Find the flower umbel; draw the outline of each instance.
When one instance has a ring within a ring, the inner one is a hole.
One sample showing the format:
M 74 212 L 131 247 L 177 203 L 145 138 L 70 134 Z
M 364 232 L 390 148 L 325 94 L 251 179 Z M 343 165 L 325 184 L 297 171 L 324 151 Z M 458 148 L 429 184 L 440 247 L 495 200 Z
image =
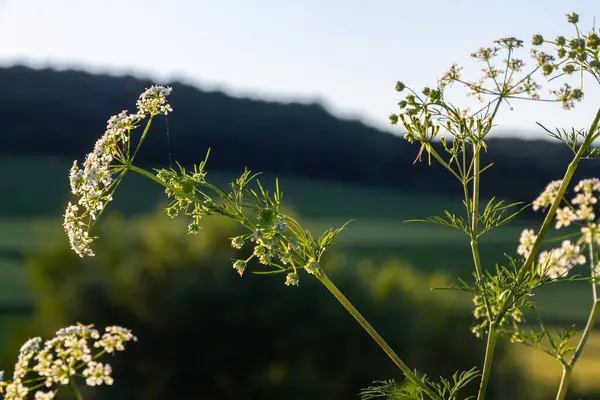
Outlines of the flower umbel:
M 138 127 L 141 120 L 150 117 L 145 130 L 138 144 L 138 149 L 150 125 L 152 117 L 159 114 L 167 115 L 172 109 L 165 99 L 171 92 L 171 88 L 159 86 L 153 86 L 140 95 L 137 105 L 138 109 L 136 113 L 130 115 L 126 110 L 108 119 L 106 130 L 102 137 L 97 141 L 92 152 L 87 155 L 81 167 L 75 160 L 70 172 L 70 183 L 72 194 L 78 197 L 77 205 L 69 202 L 65 213 L 63 226 L 69 238 L 71 248 L 81 257 L 94 255 L 90 245 L 95 238 L 89 235 L 89 231 L 97 218 L 112 199 L 113 194 L 128 166 L 132 161 L 137 149 L 131 154 L 131 133 Z
M 21 347 L 15 368 L 12 381 L 6 382 L 0 380 L 0 393 L 4 393 L 4 399 L 25 399 L 28 394 L 35 391 L 34 399 L 41 400 L 52 399 L 61 388 L 68 384 L 79 375 L 85 377 L 86 385 L 95 386 L 103 384 L 109 385 L 113 383 L 111 365 L 95 361 L 106 353 L 111 353 L 115 350 L 124 350 L 125 343 L 132 340 L 136 340 L 129 330 L 115 326 L 106 328 L 105 334 L 101 337 L 97 330 L 83 325 L 75 325 L 58 330 L 53 339 L 44 342 L 38 337 L 29 340 Z M 42 386 L 51 390 L 47 391 L 39 390 Z M 94 354 L 93 348 L 99 348 Z

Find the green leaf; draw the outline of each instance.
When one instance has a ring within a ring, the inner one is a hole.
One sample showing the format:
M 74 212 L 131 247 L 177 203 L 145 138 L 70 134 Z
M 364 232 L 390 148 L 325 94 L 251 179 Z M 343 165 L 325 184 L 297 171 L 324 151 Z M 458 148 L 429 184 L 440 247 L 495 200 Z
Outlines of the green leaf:
M 429 223 L 445 226 L 456 229 L 463 232 L 468 235 L 469 233 L 468 226 L 463 217 L 458 216 L 449 212 L 450 211 L 444 211 L 445 215 L 444 217 L 436 216 L 429 217 L 425 219 L 413 219 L 403 221 L 406 223 L 416 222 Z
M 477 238 L 493 229 L 504 225 L 513 219 L 525 209 L 529 206 L 528 204 L 507 216 L 504 215 L 506 211 L 524 203 L 522 202 L 517 202 L 506 205 L 504 205 L 504 200 L 496 201 L 496 197 L 492 197 L 486 205 L 482 214 L 478 218 L 482 225 L 482 230 L 477 233 Z

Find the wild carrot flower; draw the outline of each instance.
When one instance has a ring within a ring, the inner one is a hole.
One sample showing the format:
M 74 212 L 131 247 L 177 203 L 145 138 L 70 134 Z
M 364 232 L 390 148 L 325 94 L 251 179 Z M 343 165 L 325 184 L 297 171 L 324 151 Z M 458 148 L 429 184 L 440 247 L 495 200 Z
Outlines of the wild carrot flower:
M 600 231 L 596 223 L 589 223 L 580 229 L 583 235 L 583 242 L 589 245 L 593 243 L 597 244 L 595 245 L 600 245 Z
M 595 217 L 594 207 L 598 202 L 595 192 L 600 192 L 600 179 L 596 178 L 583 179 L 574 186 L 574 196 L 570 199 L 563 199 L 566 206 L 557 209 L 555 217 L 555 229 L 569 226 L 573 223 L 579 223 L 581 235 L 576 244 L 566 240 L 562 242 L 561 247 L 541 252 L 538 256 L 538 275 L 553 279 L 566 276 L 575 265 L 586 263 L 586 258 L 582 253 L 582 247 L 593 243 L 600 244 L 600 234 L 594 221 Z M 544 190 L 533 203 L 533 210 L 544 209 L 551 205 L 555 200 L 562 181 L 552 181 Z M 524 230 L 520 237 L 517 253 L 525 257 L 529 255 L 534 243 L 537 238 L 532 230 Z
M 557 180 L 548 184 L 542 193 L 534 200 L 532 210 L 536 211 L 540 209 L 544 209 L 550 206 L 554 201 L 558 193 L 559 188 L 562 183 L 562 180 Z
M 137 102 L 137 107 L 140 113 L 144 115 L 149 115 L 153 116 L 161 114 L 167 115 L 168 113 L 173 111 L 171 107 L 166 101 L 166 97 L 172 93 L 172 88 L 160 86 L 152 86 L 140 95 L 139 99 Z
M 96 143 L 92 152 L 88 154 L 80 167 L 75 160 L 70 172 L 70 184 L 72 194 L 79 197 L 76 205 L 69 202 L 65 213 L 63 226 L 69 238 L 71 248 L 81 257 L 94 255 L 90 246 L 94 239 L 89 235 L 89 231 L 94 221 L 112 199 L 112 194 L 116 187 L 115 175 L 125 170 L 125 166 L 130 160 L 131 156 L 130 151 L 131 133 L 142 119 L 160 114 L 167 114 L 173 110 L 165 99 L 171 92 L 171 88 L 159 86 L 152 86 L 140 95 L 137 105 L 137 113 L 129 114 L 126 110 L 109 118 L 105 132 Z
M 132 334 L 130 330 L 117 326 L 111 326 L 106 328 L 106 330 L 101 339 L 94 343 L 94 347 L 101 348 L 108 353 L 114 353 L 115 350 L 120 351 L 125 350 L 124 345 L 127 342 L 132 340 L 137 342 L 137 338 Z
M 519 241 L 519 246 L 517 250 L 518 254 L 523 256 L 523 257 L 527 258 L 533 247 L 534 243 L 537 238 L 537 234 L 536 236 L 533 229 L 526 229 L 522 231 Z
M 87 368 L 83 372 L 83 376 L 86 377 L 86 384 L 89 386 L 96 386 L 100 385 L 104 383 L 107 385 L 112 385 L 113 381 L 111 374 L 112 370 L 110 365 L 92 361 L 88 363 Z
M 55 394 L 57 394 L 53 391 L 47 392 L 42 391 L 38 391 L 35 393 L 34 400 L 51 400 L 55 398 Z
M 544 251 L 539 254 L 538 265 L 538 272 L 540 276 L 547 277 L 554 279 L 561 277 L 565 277 L 574 266 L 578 264 L 585 264 L 586 260 L 585 256 L 581 252 L 580 246 L 572 244 L 570 240 L 564 240 L 560 248 L 556 248 L 549 251 Z
M 81 374 L 86 378 L 86 383 L 91 386 L 103 384 L 112 385 L 111 368 L 109 364 L 96 362 L 96 358 L 100 357 L 105 352 L 111 353 L 117 350 L 124 350 L 125 341 L 136 340 L 129 330 L 115 326 L 106 328 L 105 334 L 101 336 L 97 330 L 86 326 L 78 325 L 64 328 L 57 331 L 55 337 L 45 342 L 39 337 L 31 339 L 24 343 L 20 350 L 12 381 L 8 382 L 2 382 L 3 373 L 0 373 L 0 392 L 4 395 L 3 399 L 24 400 L 33 389 L 26 384 L 33 382 L 39 389 L 39 382 L 48 388 L 55 386 L 54 390 L 47 391 L 41 390 L 35 392 L 34 399 L 39 400 L 53 399 L 61 386 L 69 384 L 74 376 Z M 35 373 L 41 378 L 41 383 L 37 378 L 30 379 L 30 375 Z M 93 354 L 93 347 L 101 349 L 98 353 Z M 94 347 L 90 346 L 89 341 L 93 341 Z
M 556 221 L 555 229 L 559 229 L 562 227 L 566 227 L 570 225 L 570 223 L 578 219 L 578 216 L 568 207 L 565 207 L 557 209 L 555 217 Z
M 20 380 L 15 380 L 7 385 L 4 391 L 4 400 L 20 400 L 25 399 L 28 393 L 29 393 L 29 389 L 25 386 L 23 384 Z

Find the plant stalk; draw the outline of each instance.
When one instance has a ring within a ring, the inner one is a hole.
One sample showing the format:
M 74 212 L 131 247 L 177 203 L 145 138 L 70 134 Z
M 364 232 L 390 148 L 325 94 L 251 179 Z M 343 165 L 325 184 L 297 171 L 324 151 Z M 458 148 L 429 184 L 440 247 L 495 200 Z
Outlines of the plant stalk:
M 160 180 L 159 178 L 147 171 L 134 165 L 127 165 L 127 169 L 140 174 L 152 180 L 162 186 L 195 203 L 199 202 L 199 199 L 194 196 L 176 189 L 176 188 L 169 184 Z M 245 217 L 239 212 L 236 214 L 226 213 L 226 216 L 239 222 L 247 228 L 251 230 L 255 229 Z M 214 191 L 230 205 L 235 211 L 235 207 L 225 194 L 217 188 L 205 182 L 204 186 Z
M 564 195 L 573 177 L 579 162 L 589 147 L 591 145 L 600 122 L 600 109 L 599 109 L 584 141 L 573 158 L 566 171 L 561 184 L 558 190 L 556 198 L 547 213 L 530 252 L 523 265 L 520 269 L 517 275 L 518 282 L 523 279 L 526 273 L 533 264 L 534 259 L 538 252 L 539 248 L 546 233 L 552 223 L 557 210 Z M 501 311 L 497 316 L 496 321 L 500 322 L 515 299 L 512 293 L 506 298 Z
M 497 329 L 498 325 L 497 321 L 492 321 L 489 327 L 486 348 L 484 362 L 481 379 L 480 386 L 477 397 L 477 400 L 484 400 L 486 392 L 491 373 L 491 371 L 497 338 Z
M 479 210 L 480 182 L 480 149 L 478 144 L 473 144 L 473 186 L 471 216 L 470 243 L 477 281 L 481 281 L 483 274 L 477 240 Z M 487 340 L 483 369 L 477 399 L 484 400 L 491 372 L 497 337 L 497 329 L 498 323 L 492 320 L 491 309 L 488 299 L 484 297 L 485 304 L 490 324 Z
M 518 273 L 517 280 L 521 280 L 532 265 L 534 258 L 537 254 L 542 241 L 551 224 L 562 199 L 575 173 L 579 162 L 582 158 L 595 138 L 600 121 L 600 109 L 599 109 L 582 144 L 569 165 L 566 171 L 556 197 L 541 226 L 536 239 L 533 245 L 532 249 Z M 596 296 L 595 279 L 591 279 L 594 286 L 594 304 L 590 313 L 587 324 L 579 344 L 570 363 L 563 366 L 563 372 L 558 392 L 556 398 L 557 400 L 565 398 L 572 372 L 572 367 L 580 356 L 587 341 L 596 317 L 599 305 Z M 501 321 L 514 299 L 512 293 L 506 298 L 501 311 L 496 318 L 497 322 Z
M 69 380 L 69 384 L 72 391 L 74 395 L 77 400 L 84 400 L 83 397 L 75 384 L 72 378 L 72 376 Z
M 132 164 L 148 132 L 152 123 L 154 117 L 155 116 L 151 115 L 148 120 L 145 127 L 132 156 L 131 157 L 128 161 L 129 164 Z M 132 141 L 130 137 L 129 142 Z
M 333 295 L 355 319 L 363 328 L 375 341 L 410 381 L 420 388 L 424 393 L 432 399 L 439 399 L 439 397 L 407 366 L 386 342 L 352 304 L 341 292 L 321 269 L 316 276 Z
M 572 368 L 568 365 L 563 365 L 563 370 L 559 388 L 556 397 L 557 400 L 565 398 L 572 373 Z
M 438 400 L 440 398 L 407 366 L 377 332 L 360 313 L 340 291 L 326 275 L 321 270 L 317 277 L 334 296 L 371 336 L 376 342 L 400 369 L 410 381 L 416 385 L 432 399 Z M 162 181 L 152 174 L 145 170 L 129 164 L 127 168 L 142 175 L 171 190 L 178 193 L 192 201 L 196 201 L 196 197 L 180 192 L 167 183 Z
M 590 252 L 590 264 L 592 280 L 591 279 L 593 300 L 593 305 L 579 343 L 573 354 L 571 361 L 563 367 L 563 373 L 560 384 L 559 389 L 557 393 L 556 400 L 563 400 L 566 395 L 568 387 L 570 383 L 571 373 L 582 354 L 586 344 L 594 327 L 595 321 L 600 310 L 600 299 L 598 299 L 596 284 L 595 267 L 594 258 L 595 260 L 594 237 L 594 232 L 592 232 L 592 241 L 589 246 Z
M 600 120 L 600 109 L 599 109 L 584 141 L 578 150 L 568 167 L 558 191 L 557 196 L 549 211 L 546 216 L 540 229 L 537 238 L 534 243 L 533 247 L 523 266 L 519 272 L 518 276 L 521 280 L 524 275 L 533 262 L 534 257 L 536 256 L 544 236 L 551 224 L 561 200 L 565 193 L 569 184 L 573 177 L 579 162 L 591 144 L 591 140 L 598 127 Z M 510 305 L 512 301 L 505 303 Z
M 473 144 L 473 185 L 472 202 L 471 217 L 470 242 L 477 280 L 481 280 L 482 276 L 482 270 L 477 240 L 478 222 L 480 186 L 480 150 L 477 144 Z

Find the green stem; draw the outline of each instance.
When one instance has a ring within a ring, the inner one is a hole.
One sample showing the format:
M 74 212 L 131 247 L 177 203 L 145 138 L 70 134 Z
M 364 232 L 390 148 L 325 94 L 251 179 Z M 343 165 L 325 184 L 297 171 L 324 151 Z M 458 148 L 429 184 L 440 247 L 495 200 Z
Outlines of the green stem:
M 594 325 L 597 314 L 600 309 L 600 301 L 597 295 L 596 284 L 595 267 L 594 260 L 595 254 L 593 240 L 592 236 L 592 241 L 589 246 L 590 250 L 590 260 L 592 292 L 593 298 L 593 305 L 581 338 L 579 343 L 573 355 L 570 365 L 573 368 L 580 357 L 586 344 Z
M 480 385 L 478 393 L 477 400 L 484 400 L 487 388 L 487 387 L 491 373 L 491 368 L 495 351 L 496 342 L 497 338 L 497 330 L 498 324 L 496 321 L 492 321 L 489 328 L 487 341 L 484 363 Z
M 437 152 L 433 147 L 429 146 L 428 145 L 428 150 L 431 155 L 445 168 L 460 181 L 462 182 L 463 180 L 461 176 L 456 173 L 452 168 Z
M 590 264 L 592 280 L 592 285 L 593 305 L 579 343 L 573 354 L 571 361 L 564 368 L 558 392 L 556 398 L 558 400 L 562 400 L 565 396 L 570 383 L 571 373 L 582 354 L 585 346 L 593 329 L 600 307 L 600 300 L 597 295 L 594 256 L 595 258 L 595 253 L 593 240 L 594 236 L 594 232 L 592 232 L 592 241 L 589 246 L 590 252 Z M 568 373 L 564 372 L 568 370 Z
M 478 222 L 479 190 L 480 192 L 480 153 L 478 145 L 473 144 L 473 191 L 472 196 L 471 223 L 470 235 L 471 239 L 470 243 L 473 257 L 476 275 L 478 280 L 481 280 L 482 276 L 482 270 L 477 240 Z
M 83 400 L 83 396 L 82 396 L 74 382 L 73 377 L 70 377 L 69 382 L 70 387 L 77 400 Z
M 473 186 L 471 214 L 470 243 L 477 281 L 481 281 L 482 277 L 482 269 L 477 239 L 479 210 L 478 212 L 480 189 L 480 149 L 478 144 L 473 144 Z M 490 304 L 484 295 L 485 306 L 490 320 L 490 328 L 489 326 L 484 363 L 479 390 L 477 399 L 480 400 L 484 399 L 488 383 L 490 377 L 497 336 L 496 330 L 497 328 L 497 322 L 491 320 L 492 316 Z
M 179 190 L 166 182 L 162 181 L 158 177 L 143 169 L 129 164 L 126 168 L 140 174 L 152 180 L 162 186 L 183 197 L 192 202 L 197 203 L 202 202 L 194 196 Z M 239 222 L 247 228 L 253 231 L 256 229 L 239 210 L 237 210 L 225 194 L 217 188 L 205 182 L 204 186 L 214 191 L 232 207 L 236 210 L 236 214 L 226 213 L 226 216 Z
M 480 282 L 482 278 L 482 269 L 477 239 L 478 221 L 479 189 L 480 161 L 478 148 L 473 144 L 474 157 L 473 160 L 474 165 L 473 172 L 473 190 L 471 216 L 470 243 L 477 281 Z M 488 299 L 484 295 L 484 300 L 490 325 L 488 332 L 484 363 L 477 400 L 482 400 L 485 396 L 486 391 L 491 372 L 491 368 L 495 351 L 496 337 L 497 339 L 496 331 L 497 323 L 491 320 L 492 316 L 491 308 Z
M 563 365 L 563 371 L 560 383 L 559 389 L 557 393 L 556 398 L 557 400 L 561 400 L 565 398 L 572 373 L 572 368 L 568 365 Z
M 598 127 L 600 120 L 600 109 L 599 109 L 584 141 L 568 167 L 563 178 L 562 183 L 558 191 L 557 196 L 545 218 L 535 241 L 532 249 L 518 275 L 519 280 L 523 278 L 526 272 L 533 263 L 533 260 L 537 253 L 547 230 L 548 230 L 553 221 L 555 214 L 566 191 L 569 184 L 573 177 L 579 162 L 591 144 L 591 139 Z
M 573 158 L 566 171 L 561 184 L 558 190 L 556 198 L 547 213 L 530 252 L 523 265 L 520 269 L 517 275 L 517 281 L 521 281 L 527 272 L 533 264 L 534 259 L 537 254 L 542 241 L 547 231 L 553 222 L 555 214 L 573 177 L 579 162 L 594 140 L 594 134 L 597 129 L 600 122 L 600 109 L 599 109 L 584 141 Z M 501 321 L 505 314 L 513 303 L 514 297 L 512 293 L 506 298 L 500 313 L 496 317 L 496 321 Z
M 129 160 L 129 164 L 132 164 L 148 132 L 150 127 L 153 120 L 153 116 L 151 115 L 148 120 L 148 121 L 139 141 L 133 154 Z M 130 136 L 129 141 L 131 141 L 131 137 Z
M 351 303 L 341 292 L 321 269 L 316 276 L 333 295 L 355 319 L 363 328 L 375 341 L 410 381 L 420 388 L 424 393 L 432 399 L 439 399 L 439 397 L 406 365 L 386 342 Z

